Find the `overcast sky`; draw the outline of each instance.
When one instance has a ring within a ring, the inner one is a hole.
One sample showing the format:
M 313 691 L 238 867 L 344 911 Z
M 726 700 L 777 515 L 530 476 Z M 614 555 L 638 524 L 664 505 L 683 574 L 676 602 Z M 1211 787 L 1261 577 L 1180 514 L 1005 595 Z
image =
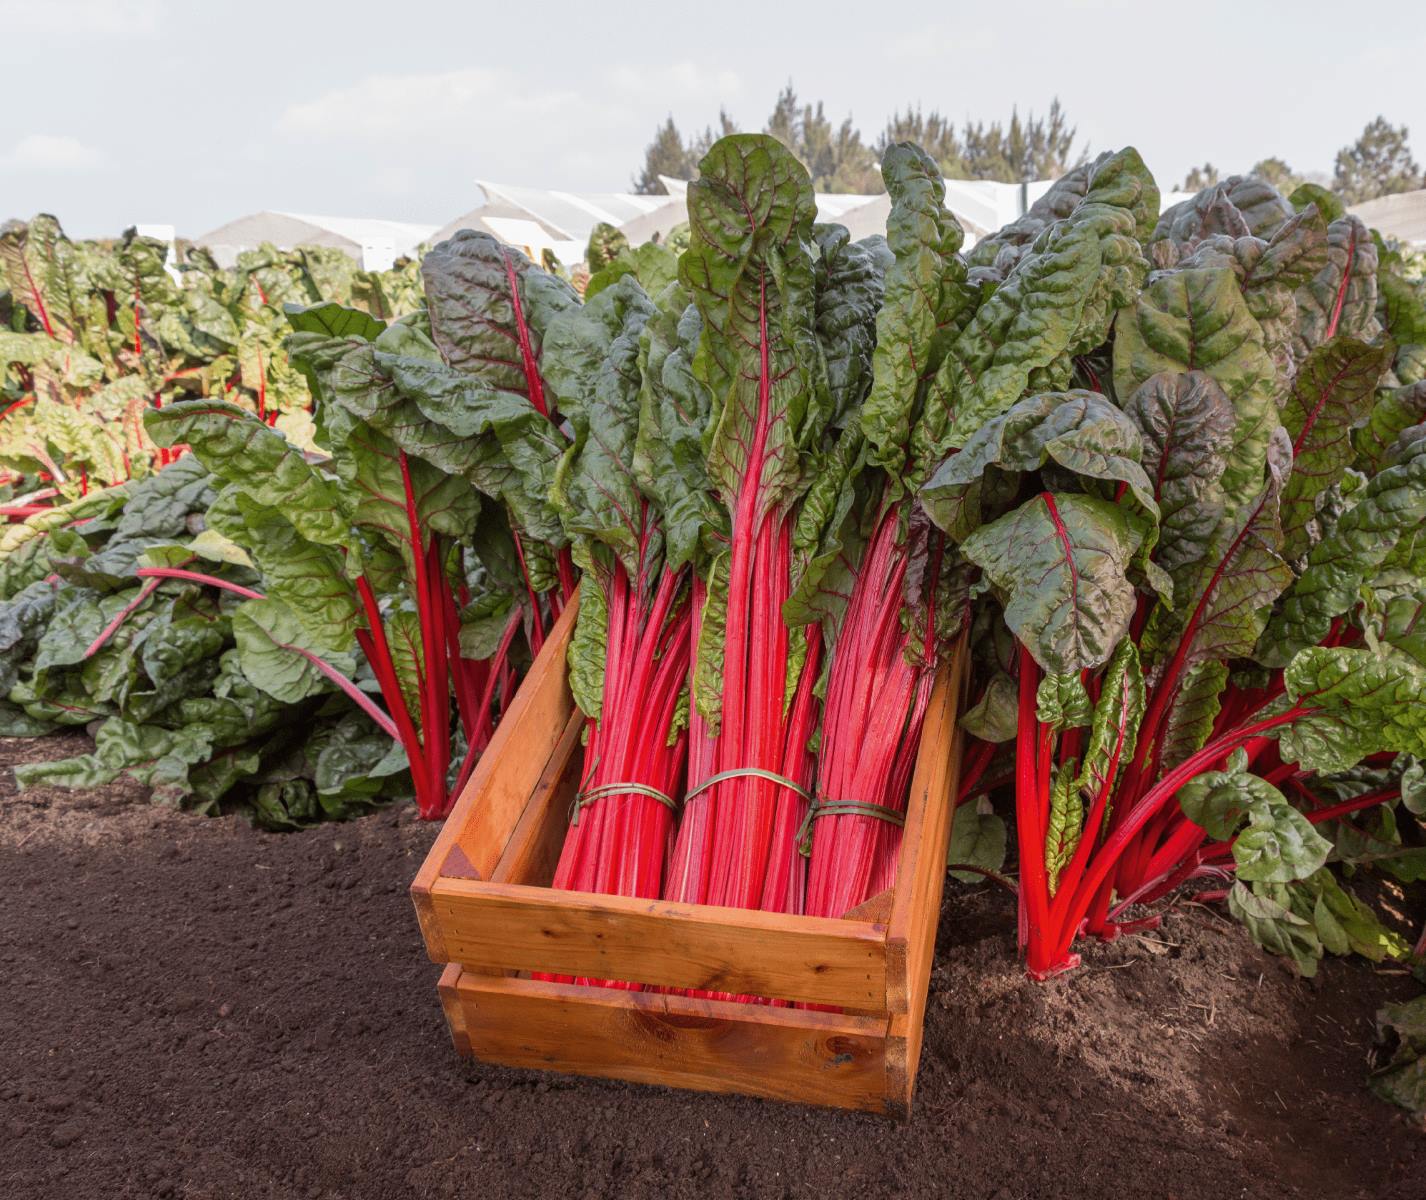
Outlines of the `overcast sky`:
M 0 0 L 7 101 L 0 129 L 0 219 L 51 210 L 73 235 L 111 234 L 134 222 L 172 223 L 191 236 L 258 208 L 442 223 L 479 202 L 474 179 L 591 190 L 625 190 L 656 124 L 671 112 L 684 131 L 712 122 L 722 103 L 744 128 L 759 128 L 789 76 L 804 99 L 822 98 L 834 120 L 850 113 L 870 141 L 893 109 L 916 103 L 960 118 L 1007 118 L 1012 106 L 1042 112 L 1056 94 L 1092 150 L 1135 144 L 1166 187 L 1205 158 L 1229 172 L 1276 153 L 1300 171 L 1329 171 L 1336 151 L 1378 113 L 1412 128 L 1418 158 L 1426 158 L 1426 3 L 1200 1 L 1187 5 L 1138 0 L 1022 0 L 1018 3 L 902 3 L 892 0 L 801 6 L 731 0 L 638 4 L 607 0 L 309 2 L 305 0 Z

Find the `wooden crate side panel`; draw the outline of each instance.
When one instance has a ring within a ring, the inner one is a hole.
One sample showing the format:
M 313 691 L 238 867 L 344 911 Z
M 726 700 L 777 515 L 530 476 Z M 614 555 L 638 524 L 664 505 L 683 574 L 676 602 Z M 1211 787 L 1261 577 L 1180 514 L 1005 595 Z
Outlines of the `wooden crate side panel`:
M 440 879 L 430 898 L 451 961 L 485 969 L 514 969 L 769 997 L 884 1012 L 886 993 L 886 942 L 883 928 L 869 923 L 552 890 L 521 885 Z
M 439 918 L 431 905 L 430 893 L 449 857 L 456 864 L 452 871 L 465 878 L 489 878 L 562 734 L 574 705 L 568 686 L 565 656 L 577 609 L 577 595 L 567 606 L 532 665 L 426 857 L 410 889 L 424 941 L 431 960 L 443 963 L 451 960 Z
M 583 760 L 580 743 L 585 723 L 583 714 L 576 710 L 570 714 L 564 731 L 549 759 L 545 769 L 491 876 L 493 882 L 545 886 L 552 880 L 568 829 L 569 812 L 578 788 Z
M 959 779 L 961 740 L 957 724 L 966 674 L 965 640 L 963 636 L 947 669 L 938 683 L 928 709 L 926 732 L 911 786 L 917 826 L 915 839 L 902 856 L 888 934 L 889 978 L 892 986 L 904 989 L 904 1003 L 888 1003 L 893 1014 L 888 1055 L 892 1090 L 900 1094 L 904 1112 L 908 1112 L 920 1056 L 925 1008 L 946 869 L 945 864 L 954 812 L 954 790 Z M 908 808 L 907 834 L 911 834 L 913 822 Z
M 413 886 L 430 887 L 447 855 L 457 844 L 484 879 L 488 878 L 564 730 L 574 702 L 567 681 L 566 655 L 577 611 L 577 592 L 553 627 L 446 820 Z
M 886 1104 L 885 1018 L 856 1017 L 694 999 L 657 993 L 620 991 L 463 974 L 455 989 L 471 1055 L 485 1062 L 723 1093 L 737 1093 L 784 1101 L 883 1112 Z

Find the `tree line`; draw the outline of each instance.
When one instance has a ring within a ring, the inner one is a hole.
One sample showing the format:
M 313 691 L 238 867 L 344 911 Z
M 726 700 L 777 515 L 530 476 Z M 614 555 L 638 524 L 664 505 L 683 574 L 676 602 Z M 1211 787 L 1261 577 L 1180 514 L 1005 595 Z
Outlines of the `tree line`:
M 884 191 L 878 166 L 885 147 L 897 141 L 915 141 L 934 158 L 946 178 L 992 180 L 1010 182 L 1059 176 L 1083 159 L 1086 151 L 1074 149 L 1076 130 L 1068 124 L 1057 98 L 1043 117 L 1013 111 L 1009 122 L 966 122 L 960 128 L 937 111 L 924 112 L 918 107 L 894 114 L 873 141 L 866 140 L 849 115 L 837 124 L 827 116 L 824 102 L 802 103 L 790 82 L 780 93 L 763 129 L 790 149 L 807 168 L 817 191 L 868 194 Z M 699 161 L 716 139 L 740 128 L 724 109 L 716 125 L 685 139 L 670 115 L 657 129 L 633 182 L 638 193 L 655 194 L 665 191 L 658 176 L 693 179 Z
M 945 178 L 1015 182 L 1056 178 L 1086 158 L 1088 146 L 1075 147 L 1076 132 L 1057 97 L 1043 116 L 1012 110 L 1009 122 L 966 121 L 959 126 L 937 110 L 910 106 L 893 114 L 875 138 L 867 140 L 849 115 L 837 123 L 828 117 L 824 101 L 802 102 L 790 81 L 781 91 L 761 131 L 776 137 L 804 163 L 818 192 L 874 194 L 884 190 L 878 166 L 885 147 L 897 141 L 915 141 L 933 157 Z M 1411 154 L 1407 126 L 1394 126 L 1380 115 L 1366 125 L 1360 137 L 1337 153 L 1331 180 L 1333 188 L 1350 203 L 1426 187 L 1426 176 Z M 699 162 L 716 139 L 741 128 L 725 109 L 720 111 L 717 123 L 685 138 L 669 114 L 645 149 L 643 166 L 633 178 L 634 190 L 645 195 L 664 192 L 659 176 L 693 179 Z M 1305 180 L 1282 157 L 1270 156 L 1254 164 L 1249 173 L 1263 177 L 1281 190 L 1289 191 Z M 1197 191 L 1219 180 L 1220 171 L 1209 161 L 1190 170 L 1176 190 Z

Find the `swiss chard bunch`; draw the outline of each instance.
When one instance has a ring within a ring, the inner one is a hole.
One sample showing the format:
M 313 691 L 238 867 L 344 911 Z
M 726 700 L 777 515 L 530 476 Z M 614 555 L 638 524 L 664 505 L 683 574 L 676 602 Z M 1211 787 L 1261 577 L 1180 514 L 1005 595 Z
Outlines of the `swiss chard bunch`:
M 1113 937 L 1133 903 L 1150 903 L 1198 873 L 1235 875 L 1229 902 L 1257 937 L 1311 970 L 1324 950 L 1398 953 L 1395 940 L 1323 868 L 1330 856 L 1365 863 L 1364 841 L 1387 843 L 1378 860 L 1415 872 L 1388 809 L 1374 832 L 1349 822 L 1350 813 L 1395 803 L 1426 742 L 1417 698 L 1426 693 L 1426 661 L 1411 622 L 1423 599 L 1420 533 L 1426 512 L 1426 431 L 1406 428 L 1421 415 L 1413 381 L 1418 312 L 1400 293 L 1380 310 L 1376 246 L 1360 222 L 1298 196 L 1298 209 L 1256 181 L 1230 180 L 1165 213 L 1141 250 L 1157 268 L 1117 311 L 1111 337 L 1082 338 L 1051 371 L 1081 388 L 1029 389 L 964 440 L 921 492 L 930 516 L 955 539 L 1019 644 L 1013 662 L 986 675 L 973 720 L 982 737 L 1014 741 L 1023 952 L 1037 978 L 1074 965 L 1073 943 L 1083 932 Z M 1052 238 L 1063 218 L 1038 232 L 1032 247 Z
M 314 441 L 326 457 L 310 456 L 236 406 L 206 401 L 183 402 L 147 416 L 149 430 L 162 445 L 185 444 L 227 484 L 208 514 L 212 524 L 251 554 L 269 586 L 253 617 L 281 647 L 300 646 L 319 656 L 361 649 L 386 703 L 385 725 L 405 748 L 420 809 L 429 818 L 444 817 L 487 743 L 529 652 L 535 653 L 576 585 L 571 553 L 550 493 L 568 439 L 541 372 L 542 341 L 552 320 L 579 307 L 570 286 L 487 236 L 466 231 L 434 248 L 421 265 L 428 308 L 389 326 L 366 312 L 333 304 L 289 308 L 291 361 L 305 374 L 317 399 Z
M 810 790 L 822 643 L 816 616 L 785 618 L 794 593 L 827 565 L 816 553 L 822 529 L 839 527 L 846 510 L 839 498 L 852 463 L 837 454 L 838 432 L 860 397 L 881 268 L 871 248 L 848 246 L 845 231 L 814 226 L 815 204 L 807 172 L 778 142 L 762 135 L 733 135 L 713 145 L 689 191 L 691 242 L 679 261 L 679 282 L 694 306 L 673 328 L 659 328 L 656 342 L 666 356 L 655 393 L 696 395 L 669 435 L 676 469 L 707 476 L 686 509 L 706 523 L 696 539 L 710 551 L 699 561 L 689 791 L 665 894 L 679 900 L 788 912 L 803 909 L 806 877 L 797 848 Z
M 621 278 L 552 324 L 545 339 L 547 380 L 575 434 L 557 472 L 552 494 L 582 573 L 580 608 L 569 654 L 571 688 L 587 719 L 585 767 L 554 881 L 554 887 L 648 897 L 661 895 L 677 805 L 682 796 L 687 742 L 687 687 L 692 616 L 686 546 L 669 547 L 661 498 L 677 490 L 676 478 L 665 478 L 655 490 L 639 448 L 663 440 L 656 407 L 643 405 L 643 333 L 657 310 L 634 278 Z

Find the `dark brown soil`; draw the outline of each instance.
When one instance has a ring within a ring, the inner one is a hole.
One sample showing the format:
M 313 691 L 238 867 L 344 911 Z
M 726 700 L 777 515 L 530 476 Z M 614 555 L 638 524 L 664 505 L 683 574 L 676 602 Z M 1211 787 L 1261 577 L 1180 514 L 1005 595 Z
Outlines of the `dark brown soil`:
M 406 888 L 435 832 L 403 808 L 298 835 L 260 835 L 233 818 L 208 820 L 146 805 L 138 790 L 15 793 L 6 763 L 83 748 L 77 735 L 61 743 L 0 742 L 0 1193 L 18 1199 L 375 1197 L 884 1197 L 1352 1197 L 1417 1200 L 1426 1194 L 1426 1137 L 1362 1086 L 1373 1010 L 1413 985 L 1357 962 L 1328 962 L 1317 981 L 1300 981 L 1210 909 L 1182 906 L 1160 932 L 1091 951 L 1082 970 L 1045 986 L 1028 983 L 1014 965 L 1010 899 L 985 889 L 950 896 L 943 918 L 916 1109 L 909 1124 L 732 1099 L 497 1070 L 456 1059 L 446 1034 Z

